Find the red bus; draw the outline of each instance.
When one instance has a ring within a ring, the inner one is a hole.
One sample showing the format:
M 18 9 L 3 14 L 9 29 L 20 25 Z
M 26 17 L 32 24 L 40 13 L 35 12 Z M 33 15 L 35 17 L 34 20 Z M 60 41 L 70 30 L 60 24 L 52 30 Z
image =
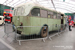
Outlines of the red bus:
M 4 11 L 3 15 L 5 18 L 5 23 L 11 23 L 12 21 L 13 14 L 13 10 L 9 9 L 4 9 Z

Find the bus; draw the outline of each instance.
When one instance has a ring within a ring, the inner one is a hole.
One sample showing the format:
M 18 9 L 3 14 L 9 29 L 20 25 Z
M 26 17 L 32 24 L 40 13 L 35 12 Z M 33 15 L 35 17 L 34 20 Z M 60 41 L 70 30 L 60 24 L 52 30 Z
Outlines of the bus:
M 4 9 L 4 11 L 3 15 L 5 18 L 5 23 L 11 23 L 12 21 L 13 14 L 13 10 L 9 9 Z
M 54 10 L 47 8 L 35 3 L 24 3 L 26 4 L 22 4 L 16 7 L 15 6 L 13 13 L 14 11 L 13 21 L 12 19 L 13 26 L 13 30 L 15 30 L 14 27 L 15 25 L 15 27 L 20 26 L 43 26 L 41 27 L 29 27 L 17 28 L 17 34 L 23 35 L 27 35 L 25 36 L 36 34 L 37 35 L 41 35 L 41 37 L 46 37 L 47 36 L 49 31 L 59 30 L 58 29 L 57 25 L 65 24 L 64 18 L 64 14 L 60 12 L 58 12 Z M 64 20 L 61 20 L 61 16 L 62 18 Z M 58 27 L 61 29 L 61 26 Z M 61 24 L 61 22 L 62 22 L 62 23 Z M 45 28 L 45 26 L 46 26 L 46 27 Z M 50 26 L 50 27 L 49 28 L 49 26 Z

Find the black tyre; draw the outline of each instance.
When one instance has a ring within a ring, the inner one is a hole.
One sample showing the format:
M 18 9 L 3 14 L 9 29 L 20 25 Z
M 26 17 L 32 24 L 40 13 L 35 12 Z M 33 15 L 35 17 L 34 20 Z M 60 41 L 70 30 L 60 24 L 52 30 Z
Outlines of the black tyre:
M 0 24 L 0 26 L 4 25 L 2 24 L 4 23 Z
M 41 37 L 46 37 L 48 33 L 48 27 L 46 26 L 44 26 L 41 31 Z

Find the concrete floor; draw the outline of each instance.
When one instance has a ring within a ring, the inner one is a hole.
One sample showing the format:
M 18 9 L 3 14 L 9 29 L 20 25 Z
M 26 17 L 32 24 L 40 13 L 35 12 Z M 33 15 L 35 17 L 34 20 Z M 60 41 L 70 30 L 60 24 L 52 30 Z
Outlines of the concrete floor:
M 45 41 L 47 42 L 42 42 L 42 40 L 26 41 L 22 42 L 22 45 L 18 45 L 18 42 L 14 43 L 16 42 L 13 42 L 14 37 L 14 33 L 10 33 L 8 38 L 6 35 L 4 38 L 2 38 L 5 33 L 4 34 L 4 30 L 3 26 L 0 26 L 0 38 L 8 44 L 17 50 L 75 50 L 75 38 L 74 40 L 75 36 L 75 28 L 73 26 L 72 31 L 68 31 L 68 30 L 63 32 L 58 36 L 56 36 L 52 37 L 52 38 L 51 42 L 48 38 L 48 40 Z

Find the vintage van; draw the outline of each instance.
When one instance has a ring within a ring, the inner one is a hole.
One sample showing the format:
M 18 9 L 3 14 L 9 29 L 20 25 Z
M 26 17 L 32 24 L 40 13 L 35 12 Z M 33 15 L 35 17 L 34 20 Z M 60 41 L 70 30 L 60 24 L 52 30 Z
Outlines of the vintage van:
M 0 25 L 3 25 L 4 21 L 4 16 L 0 16 Z

